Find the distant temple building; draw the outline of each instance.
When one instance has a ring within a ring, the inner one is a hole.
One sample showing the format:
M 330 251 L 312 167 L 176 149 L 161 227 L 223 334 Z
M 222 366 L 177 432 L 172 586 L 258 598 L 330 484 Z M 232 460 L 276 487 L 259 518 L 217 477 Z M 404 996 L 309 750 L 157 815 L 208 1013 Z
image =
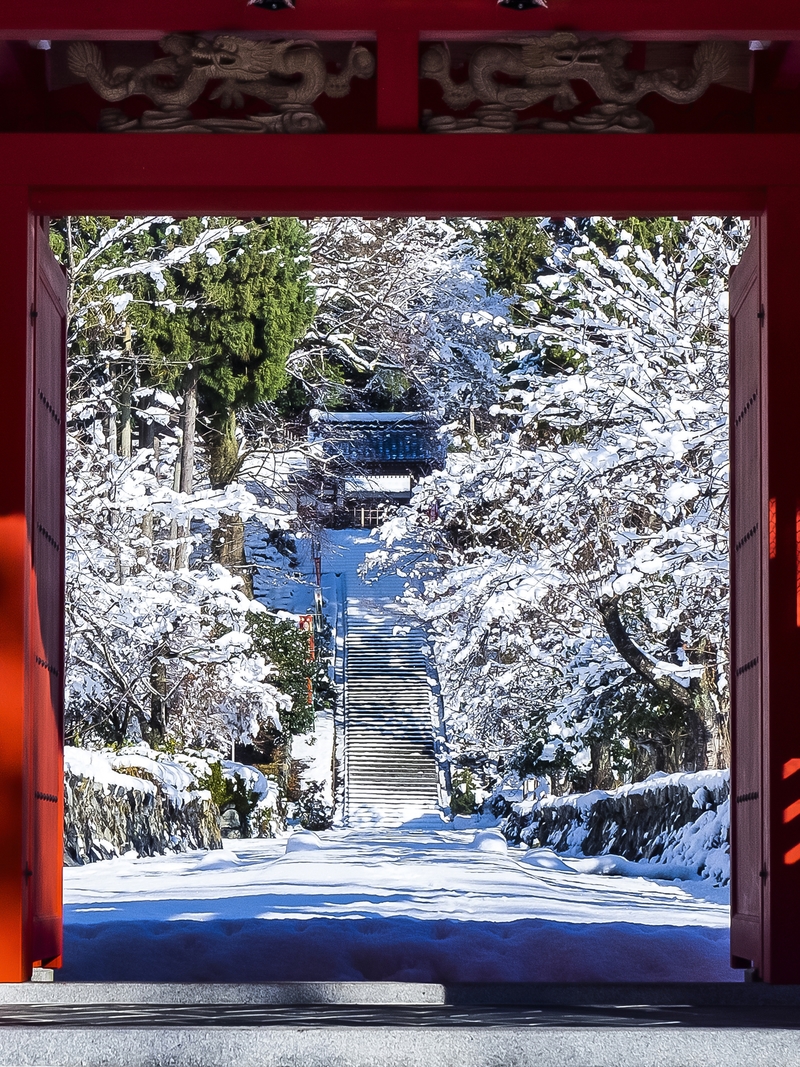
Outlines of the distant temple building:
M 314 411 L 309 428 L 309 441 L 321 446 L 312 464 L 312 472 L 318 487 L 318 497 L 327 513 L 326 522 L 331 525 L 373 526 L 382 520 L 389 505 L 408 503 L 415 484 L 437 466 L 443 456 L 435 425 L 426 414 L 418 412 L 324 412 Z

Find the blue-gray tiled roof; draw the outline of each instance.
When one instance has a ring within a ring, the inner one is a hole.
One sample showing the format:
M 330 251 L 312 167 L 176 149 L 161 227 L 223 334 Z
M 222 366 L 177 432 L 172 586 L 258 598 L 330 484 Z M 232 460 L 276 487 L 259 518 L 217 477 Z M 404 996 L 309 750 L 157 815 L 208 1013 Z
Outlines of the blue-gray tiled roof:
M 365 421 L 331 422 L 319 422 L 313 428 L 313 438 L 322 442 L 326 454 L 352 464 L 375 463 L 403 463 L 407 464 L 428 463 L 437 457 L 439 449 L 438 441 L 432 425 L 426 420 L 419 419 L 390 423 Z

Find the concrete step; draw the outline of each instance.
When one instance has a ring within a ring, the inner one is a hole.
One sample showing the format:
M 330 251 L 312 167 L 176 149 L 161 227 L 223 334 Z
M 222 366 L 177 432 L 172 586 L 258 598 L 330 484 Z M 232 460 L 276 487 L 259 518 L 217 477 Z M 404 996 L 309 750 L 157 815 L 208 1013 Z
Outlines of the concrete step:
M 424 791 L 431 789 L 435 792 L 438 782 L 436 776 L 424 772 L 416 773 L 411 772 L 401 776 L 397 776 L 374 774 L 360 774 L 354 770 L 349 779 L 349 789 L 353 792 L 357 790 L 368 790 L 380 799 L 392 798 L 400 788 L 418 789 Z
M 409 752 L 402 760 L 392 759 L 390 754 L 386 753 L 383 758 L 373 762 L 362 756 L 356 751 L 346 751 L 349 767 L 353 773 L 367 774 L 373 768 L 382 775 L 399 778 L 405 775 L 418 775 L 422 772 L 430 773 L 432 777 L 436 776 L 435 764 L 432 752 L 421 751 Z
M 345 748 L 351 768 L 361 767 L 366 768 L 373 766 L 380 767 L 383 771 L 388 770 L 400 773 L 402 769 L 424 767 L 430 764 L 434 748 L 420 745 L 404 749 L 402 753 L 395 754 L 388 748 L 371 758 L 360 750 L 359 746 L 352 746 Z
M 410 737 L 406 735 L 401 743 L 393 738 L 388 737 L 383 733 L 374 733 L 363 730 L 350 731 L 350 739 L 345 741 L 345 750 L 360 751 L 366 742 L 375 747 L 376 755 L 380 754 L 384 758 L 391 758 L 393 753 L 412 756 L 416 754 L 428 756 L 435 751 L 432 740 L 418 731 Z
M 346 725 L 351 729 L 355 729 L 361 724 L 368 728 L 377 729 L 394 729 L 403 726 L 424 728 L 428 733 L 431 729 L 430 709 L 428 705 L 420 703 L 417 707 L 406 705 L 397 708 L 383 707 L 377 709 L 373 706 L 361 705 L 357 703 L 349 702 L 346 711 Z
M 435 777 L 422 774 L 412 775 L 395 778 L 361 777 L 356 775 L 350 779 L 349 787 L 353 796 L 357 791 L 368 792 L 379 800 L 387 802 L 391 800 L 392 804 L 396 804 L 397 790 L 404 786 L 426 794 L 429 790 L 436 794 L 437 781 Z
M 353 813 L 357 808 L 366 814 L 367 807 L 385 813 L 397 813 L 412 808 L 419 809 L 421 814 L 427 814 L 439 818 L 438 809 L 430 807 L 436 794 L 434 790 L 419 790 L 400 793 L 396 791 L 389 796 L 368 790 L 353 791 L 348 801 L 348 812 Z
M 378 743 L 402 745 L 404 741 L 412 741 L 417 745 L 422 738 L 429 742 L 433 751 L 433 743 L 430 722 L 423 724 L 416 720 L 405 720 L 401 718 L 396 720 L 388 720 L 383 717 L 376 721 L 371 722 L 362 720 L 356 721 L 350 716 L 345 726 L 346 731 L 350 736 L 350 741 L 345 737 L 345 745 L 357 738 L 360 744 L 362 740 L 373 740 Z
M 381 739 L 377 739 L 375 758 L 387 762 L 398 761 L 398 757 L 428 759 L 435 750 L 433 744 L 423 737 L 417 740 L 405 742 L 401 748 L 398 744 L 380 743 Z M 373 742 L 372 736 L 361 733 L 357 738 L 351 738 L 345 745 L 345 750 L 352 756 L 357 756 L 363 748 L 363 741 Z M 364 759 L 369 760 L 369 754 L 364 752 Z
M 374 735 L 362 732 L 356 737 L 345 742 L 345 750 L 351 753 L 359 753 L 367 743 L 375 749 L 375 755 L 385 760 L 391 760 L 394 752 L 396 754 L 399 766 L 399 756 L 424 759 L 428 759 L 436 751 L 431 740 L 421 736 L 414 737 L 404 742 L 402 748 L 390 738 L 388 739 L 383 735 Z
M 425 772 L 416 773 L 412 772 L 401 776 L 383 775 L 378 773 L 362 774 L 351 768 L 348 787 L 353 794 L 356 790 L 368 790 L 379 799 L 394 797 L 400 788 L 417 789 L 424 791 L 431 789 L 435 794 L 438 784 L 438 778 Z

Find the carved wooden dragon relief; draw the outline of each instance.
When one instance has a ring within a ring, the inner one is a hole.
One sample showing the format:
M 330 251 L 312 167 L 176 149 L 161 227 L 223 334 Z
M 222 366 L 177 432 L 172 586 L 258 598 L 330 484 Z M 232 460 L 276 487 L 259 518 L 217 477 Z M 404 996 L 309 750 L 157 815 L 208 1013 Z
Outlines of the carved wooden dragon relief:
M 671 67 L 658 70 L 629 70 L 624 61 L 632 46 L 623 40 L 579 39 L 575 34 L 565 32 L 513 42 L 487 44 L 477 48 L 470 58 L 467 82 L 455 82 L 451 75 L 451 58 L 447 44 L 435 44 L 422 55 L 420 77 L 436 80 L 442 87 L 445 104 L 460 111 L 476 100 L 483 106 L 465 118 L 425 114 L 422 127 L 429 132 L 651 132 L 654 124 L 634 106 L 648 93 L 655 92 L 674 103 L 688 103 L 699 98 L 711 84 L 727 79 L 731 70 L 731 46 L 726 42 L 703 42 L 695 48 L 692 67 Z M 556 111 L 568 111 L 580 103 L 571 83 L 579 79 L 589 84 L 601 102 L 586 113 L 561 121 L 535 118 L 520 122 L 516 113 L 551 98 Z M 495 80 L 498 73 L 517 80 L 515 84 Z
M 322 94 L 339 98 L 349 94 L 352 77 L 369 78 L 374 74 L 375 60 L 367 48 L 353 44 L 342 71 L 330 74 L 318 44 L 308 41 L 262 41 L 223 35 L 210 40 L 200 35 L 173 34 L 161 39 L 160 46 L 165 55 L 137 68 L 119 66 L 108 72 L 99 47 L 91 42 L 75 42 L 69 47 L 68 62 L 72 73 L 88 82 L 99 95 L 113 103 L 135 95 L 146 95 L 157 107 L 144 113 L 141 119 L 131 119 L 118 109 L 103 110 L 100 128 L 110 132 L 162 130 L 176 132 L 324 132 L 326 126 L 312 104 Z M 220 82 L 209 95 L 225 108 L 242 106 L 246 95 L 270 104 L 274 111 L 238 118 L 194 118 L 190 109 L 210 82 Z

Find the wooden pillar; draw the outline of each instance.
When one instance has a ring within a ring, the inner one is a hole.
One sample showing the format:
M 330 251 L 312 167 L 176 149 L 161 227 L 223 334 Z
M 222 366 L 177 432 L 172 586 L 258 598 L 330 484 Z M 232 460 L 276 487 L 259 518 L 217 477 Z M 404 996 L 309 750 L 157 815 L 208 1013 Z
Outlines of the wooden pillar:
M 779 187 L 769 189 L 762 238 L 763 331 L 766 348 L 762 363 L 765 462 L 769 556 L 763 587 L 765 638 L 763 744 L 763 802 L 764 832 L 762 878 L 764 884 L 762 977 L 771 983 L 800 983 L 800 418 L 800 220 L 800 188 Z
M 0 480 L 0 981 L 20 981 L 29 978 L 31 960 L 27 958 L 26 941 L 29 857 L 28 806 L 25 667 L 27 616 L 30 576 L 30 554 L 27 528 L 29 432 L 29 383 L 33 247 L 27 188 L 0 186 L 0 230 L 3 246 L 0 262 L 0 346 L 4 405 L 0 417 L 0 456 L 3 474 Z

